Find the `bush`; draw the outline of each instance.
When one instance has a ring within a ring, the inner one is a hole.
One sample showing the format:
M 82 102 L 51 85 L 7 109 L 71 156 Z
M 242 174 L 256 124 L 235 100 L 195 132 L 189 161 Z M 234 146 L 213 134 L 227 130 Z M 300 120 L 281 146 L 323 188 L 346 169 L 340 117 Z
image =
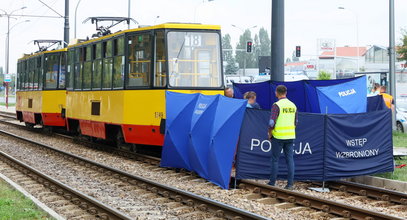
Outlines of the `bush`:
M 331 74 L 325 71 L 320 71 L 318 74 L 318 75 L 317 79 L 320 80 L 327 80 L 331 79 Z

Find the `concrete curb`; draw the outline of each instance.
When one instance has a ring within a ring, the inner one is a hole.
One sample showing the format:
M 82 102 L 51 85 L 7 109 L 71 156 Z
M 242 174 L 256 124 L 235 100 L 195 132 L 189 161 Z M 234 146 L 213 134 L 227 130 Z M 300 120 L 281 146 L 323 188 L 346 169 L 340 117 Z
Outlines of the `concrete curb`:
M 353 177 L 346 180 L 350 181 L 373 186 L 380 187 L 397 191 L 403 192 L 407 192 L 407 182 L 400 181 L 396 180 L 392 180 L 379 177 L 369 176 L 359 176 L 357 177 Z
M 0 178 L 1 178 L 14 188 L 20 192 L 26 197 L 33 201 L 34 204 L 40 209 L 47 213 L 49 216 L 58 220 L 64 220 L 67 218 L 64 218 L 58 214 L 53 210 L 40 201 L 29 193 L 24 189 L 16 183 L 12 181 L 12 180 L 0 173 Z

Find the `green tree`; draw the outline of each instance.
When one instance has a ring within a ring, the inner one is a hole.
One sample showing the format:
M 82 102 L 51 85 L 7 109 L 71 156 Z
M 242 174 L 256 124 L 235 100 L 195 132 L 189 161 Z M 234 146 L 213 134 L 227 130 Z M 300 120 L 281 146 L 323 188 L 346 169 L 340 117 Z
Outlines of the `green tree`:
M 223 36 L 222 39 L 223 60 L 227 61 L 229 59 L 233 57 L 232 47 L 231 42 L 231 36 L 228 34 L 227 34 Z
M 234 74 L 238 71 L 238 67 L 236 66 L 236 62 L 234 57 L 233 55 L 231 43 L 231 36 L 228 34 L 226 34 L 226 35 L 222 37 L 222 49 L 224 50 L 223 53 L 223 59 L 226 63 L 225 72 L 225 74 Z
M 246 45 L 247 41 L 253 41 L 252 36 L 251 38 L 251 33 L 249 29 L 246 29 L 244 33 L 240 36 L 239 41 L 236 48 L 241 50 L 243 51 L 236 51 L 236 60 L 239 64 L 240 69 L 241 68 L 244 68 L 245 65 L 244 64 L 246 61 L 246 68 L 252 68 L 256 67 L 254 59 L 254 53 L 247 53 L 246 50 Z
M 255 67 L 258 67 L 259 60 L 259 56 L 261 56 L 261 46 L 260 42 L 259 37 L 256 33 L 254 39 L 254 49 L 253 47 L 254 58 L 253 56 Z
M 402 42 L 397 49 L 397 51 L 395 51 L 399 54 L 399 58 L 397 58 L 401 61 L 404 61 L 407 65 L 407 30 L 403 30 L 402 32 L 402 36 L 401 40 Z
M 271 41 L 268 33 L 266 29 L 262 27 L 261 29 L 260 27 L 259 34 L 260 52 L 260 56 L 271 56 Z
M 319 71 L 317 79 L 320 80 L 329 80 L 331 78 L 331 74 L 325 71 Z

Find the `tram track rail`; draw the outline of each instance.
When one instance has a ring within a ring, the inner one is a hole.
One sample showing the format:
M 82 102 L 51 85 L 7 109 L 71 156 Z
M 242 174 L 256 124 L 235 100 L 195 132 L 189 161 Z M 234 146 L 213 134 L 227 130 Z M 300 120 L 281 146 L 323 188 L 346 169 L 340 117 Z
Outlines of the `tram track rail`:
M 127 158 L 136 160 L 153 165 L 159 165 L 160 159 L 156 157 L 143 154 L 134 152 L 130 152 L 126 150 L 121 149 L 112 147 L 112 146 L 97 142 L 91 141 L 87 139 L 70 135 L 63 133 L 57 131 L 52 133 L 42 131 L 40 128 L 27 127 L 20 124 L 14 123 L 9 120 L 0 120 L 0 124 L 1 123 L 12 126 L 17 128 L 26 130 L 31 132 L 35 132 L 41 134 L 52 135 L 73 141 L 74 143 L 78 143 L 90 148 L 100 150 L 118 155 Z M 0 117 L 4 117 L 12 120 L 16 120 L 15 115 L 7 112 L 0 112 Z
M 130 217 L 115 209 L 105 205 L 81 192 L 64 184 L 53 178 L 22 162 L 1 151 L 0 152 L 0 160 L 13 167 L 28 176 L 33 180 L 43 185 L 72 203 L 73 204 L 86 211 L 91 215 L 98 219 L 131 219 Z
M 229 219 L 267 219 L 264 217 L 214 200 L 206 198 L 202 196 L 159 183 L 116 169 L 90 160 L 85 158 L 74 155 L 34 141 L 0 130 L 0 133 L 19 140 L 45 149 L 56 153 L 83 166 L 91 167 L 99 172 L 108 172 L 113 176 L 118 179 L 129 183 L 165 198 L 169 199 L 189 207 L 193 207 L 196 210 L 202 212 L 208 212 L 212 213 L 214 217 Z
M 370 220 L 389 219 L 399 220 L 404 219 L 398 217 L 385 214 L 369 210 L 360 208 L 354 206 L 325 199 L 293 191 L 287 190 L 277 187 L 270 186 L 252 181 L 248 180 L 242 180 L 238 186 L 238 188 L 243 189 L 248 189 L 254 193 L 259 194 L 263 197 L 270 197 L 276 199 L 281 200 L 298 205 L 311 208 L 322 211 L 327 213 L 346 218 L 353 219 Z
M 237 188 L 249 190 L 252 193 L 260 195 L 260 198 L 269 198 L 293 204 L 297 206 L 310 208 L 314 210 L 319 211 L 341 217 L 353 219 L 403 219 L 393 216 L 384 214 L 366 209 L 360 208 L 326 199 L 317 198 L 317 197 L 293 191 L 288 191 L 277 187 L 273 187 L 251 181 L 242 180 Z M 401 206 L 406 205 L 406 201 L 407 195 L 404 193 L 365 185 L 342 181 L 333 181 L 328 183 L 330 188 L 342 192 L 349 193 L 372 199 L 385 202 L 390 202 Z M 159 158 L 133 153 L 122 151 L 118 149 L 113 149 L 114 153 L 132 159 L 138 160 L 150 165 L 157 165 L 161 162 Z M 80 142 L 86 145 L 95 145 L 95 142 L 89 142 L 85 140 L 81 140 Z M 66 135 L 66 138 L 74 139 L 71 137 Z
M 0 116 L 9 118 L 16 119 L 16 114 L 15 113 L 7 112 L 0 112 Z
M 407 205 L 407 194 L 405 193 L 387 189 L 356 183 L 345 181 L 328 181 L 325 185 L 331 189 L 339 190 L 337 191 L 352 193 L 357 195 L 364 196 L 370 198 L 387 202 L 391 202 L 395 204 Z M 320 186 L 322 185 L 319 183 L 313 183 Z

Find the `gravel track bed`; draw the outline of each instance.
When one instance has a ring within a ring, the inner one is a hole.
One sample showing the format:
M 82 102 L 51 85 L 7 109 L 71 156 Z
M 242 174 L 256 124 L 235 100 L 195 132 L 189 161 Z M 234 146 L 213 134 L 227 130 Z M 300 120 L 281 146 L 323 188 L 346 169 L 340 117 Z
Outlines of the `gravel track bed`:
M 202 179 L 198 179 L 181 173 L 176 173 L 171 170 L 159 168 L 136 161 L 124 158 L 104 152 L 84 147 L 69 140 L 62 138 L 36 134 L 10 126 L 0 124 L 0 128 L 42 143 L 47 144 L 59 149 L 90 159 L 109 166 L 165 184 L 172 186 L 204 196 L 221 202 L 271 218 L 280 219 L 328 219 L 332 216 L 322 214 L 320 215 L 315 215 L 315 211 L 308 209 L 294 210 L 280 208 L 254 200 L 245 198 L 250 192 L 246 190 L 224 190 Z M 371 210 L 388 213 L 400 217 L 407 217 L 407 213 L 403 207 L 393 208 L 392 204 L 380 203 L 374 203 L 374 200 L 359 197 L 356 199 L 351 194 L 345 193 L 320 193 L 306 189 L 309 185 L 301 183 L 297 183 L 295 189 L 297 191 L 332 200 L 352 204 Z M 281 187 L 285 186 L 283 182 L 277 182 Z M 259 181 L 264 183 L 267 181 Z
M 22 161 L 52 177 L 86 194 L 95 198 L 101 202 L 124 212 L 130 216 L 139 219 L 180 219 L 182 215 L 182 219 L 202 219 L 212 217 L 206 213 L 198 213 L 194 216 L 188 216 L 187 214 L 192 212 L 191 208 L 164 198 L 116 178 L 108 172 L 101 173 L 100 171 L 86 167 L 71 160 L 63 158 L 60 154 L 51 153 L 30 144 L 22 144 L 17 142 L 13 139 L 6 137 L 0 145 L 0 149 L 10 155 Z
M 307 215 L 293 211 L 277 208 L 272 205 L 263 204 L 259 202 L 250 200 L 245 198 L 249 191 L 242 190 L 224 190 L 216 186 L 201 179 L 197 179 L 192 177 L 186 177 L 182 174 L 178 174 L 172 171 L 152 166 L 141 162 L 128 159 L 109 153 L 88 148 L 61 137 L 54 137 L 46 135 L 38 134 L 21 129 L 8 125 L 0 124 L 0 128 L 23 137 L 37 141 L 54 147 L 95 161 L 127 172 L 136 175 L 148 178 L 154 181 L 194 193 L 246 210 L 250 211 L 269 218 L 282 219 L 311 219 L 312 215 Z M 310 210 L 310 214 L 315 211 Z M 318 218 L 322 220 L 327 218 Z
M 33 180 L 29 177 L 12 167 L 0 160 L 0 173 L 1 173 L 22 187 L 28 192 L 63 217 L 69 219 L 93 219 L 96 217 L 89 214 L 76 205 L 67 200 L 63 197 L 53 192 L 49 189 L 38 183 Z

